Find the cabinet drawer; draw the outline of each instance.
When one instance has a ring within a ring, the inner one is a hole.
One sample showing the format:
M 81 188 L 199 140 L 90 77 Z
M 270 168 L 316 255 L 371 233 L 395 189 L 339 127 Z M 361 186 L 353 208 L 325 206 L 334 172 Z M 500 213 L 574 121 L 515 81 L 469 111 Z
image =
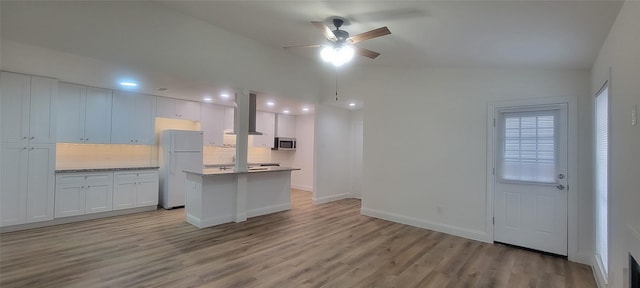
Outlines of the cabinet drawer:
M 66 184 L 67 183 L 80 183 L 86 181 L 105 183 L 109 183 L 112 182 L 112 178 L 113 172 L 109 173 L 68 173 L 60 174 L 56 175 L 56 183 Z
M 114 182 L 118 183 L 122 183 L 135 182 L 137 179 L 137 173 L 125 172 L 117 172 L 115 173 L 114 174 Z
M 158 177 L 159 177 L 158 171 L 144 171 L 146 172 L 142 172 L 138 173 L 139 181 L 142 182 L 158 181 Z

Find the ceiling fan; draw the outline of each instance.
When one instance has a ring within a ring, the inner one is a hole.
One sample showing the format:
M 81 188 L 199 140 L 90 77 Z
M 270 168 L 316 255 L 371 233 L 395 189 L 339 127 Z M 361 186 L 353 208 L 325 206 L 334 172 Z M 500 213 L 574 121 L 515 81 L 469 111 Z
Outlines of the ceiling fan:
M 311 45 L 304 45 L 283 47 L 286 49 L 293 48 L 311 48 L 324 47 L 321 52 L 322 59 L 335 65 L 339 66 L 349 61 L 355 53 L 368 58 L 373 59 L 378 57 L 380 53 L 367 49 L 352 45 L 360 42 L 371 39 L 391 34 L 390 30 L 385 26 L 352 36 L 346 31 L 339 28 L 344 24 L 344 20 L 339 18 L 334 18 L 332 21 L 336 29 L 332 31 L 324 22 L 314 21 L 310 22 L 322 32 L 325 37 L 332 43 L 328 46 L 319 44 Z

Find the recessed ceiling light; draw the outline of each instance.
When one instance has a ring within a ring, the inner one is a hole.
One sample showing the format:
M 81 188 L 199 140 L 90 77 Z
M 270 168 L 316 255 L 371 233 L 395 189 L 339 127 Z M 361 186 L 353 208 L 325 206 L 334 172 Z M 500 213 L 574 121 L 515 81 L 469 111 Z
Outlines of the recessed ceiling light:
M 212 100 L 212 98 L 210 97 L 204 97 L 203 100 L 209 102 L 213 101 Z
M 137 83 L 133 82 L 124 81 L 126 82 L 122 82 L 118 83 L 122 86 L 127 87 L 137 87 Z
M 357 104 L 354 103 L 350 103 L 349 106 L 353 107 Z
M 270 101 L 270 102 L 265 103 L 269 106 L 274 106 L 275 104 L 275 103 Z
M 229 94 L 224 93 L 220 95 L 221 97 L 225 98 L 229 98 Z
M 168 91 L 168 88 L 160 87 L 162 88 L 158 88 L 157 91 L 161 92 Z
M 283 113 L 289 113 L 289 110 L 284 110 Z
M 306 111 L 305 112 L 309 111 L 309 108 L 305 108 L 307 107 L 303 108 L 302 107 L 302 111 Z

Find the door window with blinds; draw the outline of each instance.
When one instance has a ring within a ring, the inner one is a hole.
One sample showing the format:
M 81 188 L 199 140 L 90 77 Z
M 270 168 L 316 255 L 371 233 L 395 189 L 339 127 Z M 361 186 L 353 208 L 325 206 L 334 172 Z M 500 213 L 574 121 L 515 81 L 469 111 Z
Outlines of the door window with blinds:
M 498 123 L 499 143 L 498 179 L 505 182 L 523 182 L 549 184 L 555 183 L 557 174 L 558 136 L 558 109 L 548 109 L 544 110 L 520 112 L 516 111 L 511 112 L 505 111 L 499 113 Z

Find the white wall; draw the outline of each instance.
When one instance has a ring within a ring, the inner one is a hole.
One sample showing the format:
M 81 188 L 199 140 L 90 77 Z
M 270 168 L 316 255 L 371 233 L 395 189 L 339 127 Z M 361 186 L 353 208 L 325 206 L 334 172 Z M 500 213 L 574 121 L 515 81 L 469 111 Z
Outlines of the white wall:
M 264 91 L 277 96 L 299 98 L 313 102 L 317 99 L 319 85 L 316 72 L 317 62 L 287 52 L 283 50 L 266 46 L 256 41 L 214 26 L 151 1 L 2 1 L 2 25 L 1 68 L 5 70 L 51 77 L 64 81 L 108 88 L 119 88 L 114 86 L 123 77 L 131 77 L 140 82 L 139 91 L 156 95 L 158 87 L 169 87 L 169 91 L 158 94 L 178 98 L 184 98 L 183 92 L 201 92 L 202 87 L 215 87 Z M 217 96 L 220 91 L 210 91 Z M 197 101 L 203 95 L 195 95 Z
M 362 198 L 363 180 L 363 123 L 363 110 L 351 110 L 351 131 L 350 156 L 351 160 L 350 169 L 350 196 L 354 198 Z
M 314 167 L 314 115 L 298 115 L 296 118 L 296 131 L 297 149 L 296 149 L 292 166 L 302 170 L 292 172 L 292 188 L 308 191 L 313 191 Z
M 364 95 L 364 172 L 363 213 L 366 214 L 484 241 L 491 241 L 494 235 L 489 235 L 486 221 L 488 213 L 486 203 L 488 193 L 486 180 L 487 154 L 487 106 L 491 101 L 575 95 L 579 97 L 579 104 L 589 99 L 589 71 L 519 70 L 481 69 L 432 69 L 420 70 L 382 69 L 350 73 L 348 79 L 342 80 L 342 95 Z M 584 187 L 590 187 L 590 178 L 579 178 L 579 211 L 583 214 L 592 208 L 583 204 L 591 202 L 581 192 Z M 590 219 L 579 218 L 578 239 L 590 238 Z M 579 123 L 579 135 L 583 134 L 591 123 Z M 586 247 L 578 247 L 579 252 L 591 249 L 587 242 Z M 437 207 L 442 207 L 442 213 L 437 213 Z
M 315 110 L 315 122 L 314 145 L 315 149 L 314 166 L 314 175 L 313 203 L 318 204 L 345 198 L 349 197 L 350 185 L 350 154 L 351 124 L 350 111 L 333 106 L 324 104 L 318 104 Z
M 637 31 L 640 27 L 640 1 L 626 1 L 623 6 L 601 50 L 592 70 L 591 79 L 591 98 L 608 78 L 611 67 L 610 102 L 610 151 L 609 230 L 610 234 L 609 247 L 609 287 L 624 287 L 623 269 L 628 267 L 628 254 L 632 243 L 638 247 L 639 243 L 633 241 L 629 236 L 630 229 L 640 233 L 640 160 L 640 124 L 631 126 L 631 113 L 633 105 L 640 105 L 640 35 Z

